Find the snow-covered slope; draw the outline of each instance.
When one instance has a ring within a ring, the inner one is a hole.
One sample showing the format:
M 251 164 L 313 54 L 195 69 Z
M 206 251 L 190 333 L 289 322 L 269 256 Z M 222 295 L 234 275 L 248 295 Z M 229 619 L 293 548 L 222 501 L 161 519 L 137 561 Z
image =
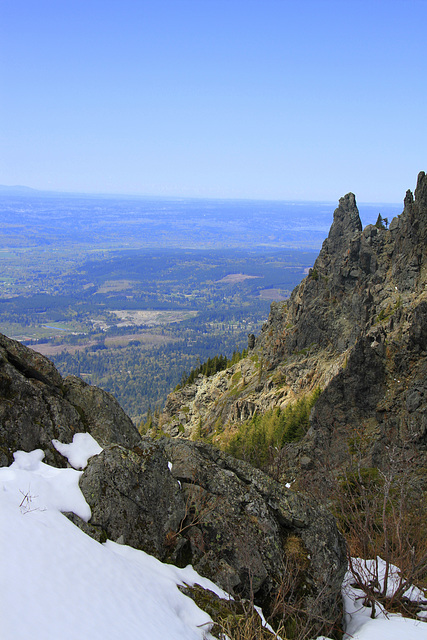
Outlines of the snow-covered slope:
M 161 640 L 199 640 L 209 637 L 209 616 L 200 610 L 193 601 L 178 590 L 177 585 L 198 583 L 225 596 L 217 587 L 188 567 L 182 570 L 162 563 L 141 551 L 109 541 L 100 545 L 70 522 L 60 511 L 72 511 L 86 520 L 90 518 L 90 510 L 78 487 L 79 472 L 72 469 L 56 469 L 43 463 L 41 449 L 29 453 L 17 452 L 12 467 L 0 468 L 0 560 L 1 572 L 0 583 L 1 637 L 5 640 L 73 640 L 77 638 Z M 80 463 L 82 457 L 75 446 L 74 452 Z
M 72 511 L 87 521 L 90 517 L 90 510 L 77 485 L 81 472 L 70 468 L 58 469 L 42 463 L 43 451 L 37 450 L 29 453 L 17 452 L 12 466 L 0 468 L 0 602 L 1 638 L 5 640 L 75 640 L 80 637 L 95 640 L 196 640 L 209 639 L 210 619 L 192 600 L 180 592 L 177 585 L 197 583 L 223 597 L 228 597 L 210 581 L 198 575 L 190 566 L 184 569 L 164 564 L 141 551 L 109 541 L 100 545 L 71 523 L 60 511 Z M 427 624 L 395 616 L 387 617 L 380 612 L 377 620 L 371 620 L 367 609 L 360 604 L 359 594 L 346 585 L 346 613 L 348 637 L 357 640 L 426 640 Z M 76 435 L 71 445 L 54 444 L 75 466 L 84 467 L 89 456 L 99 453 L 100 448 L 90 435 Z

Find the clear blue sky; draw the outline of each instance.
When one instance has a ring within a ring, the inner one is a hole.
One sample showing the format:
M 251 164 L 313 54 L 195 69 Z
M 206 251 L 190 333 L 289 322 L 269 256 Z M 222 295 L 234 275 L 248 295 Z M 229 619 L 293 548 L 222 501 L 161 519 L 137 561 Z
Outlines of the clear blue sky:
M 277 199 L 334 200 L 352 190 L 361 202 L 401 202 L 407 188 L 414 188 L 418 171 L 427 169 L 427 36 L 427 1 L 421 0 L 38 0 L 0 0 L 0 184 L 69 191 Z

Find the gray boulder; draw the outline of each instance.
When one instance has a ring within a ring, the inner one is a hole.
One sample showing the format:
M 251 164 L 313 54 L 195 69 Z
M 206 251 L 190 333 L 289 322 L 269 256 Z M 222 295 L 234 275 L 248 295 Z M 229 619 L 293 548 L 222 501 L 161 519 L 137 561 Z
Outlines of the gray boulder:
M 191 563 L 199 573 L 209 578 L 235 596 L 254 599 L 269 614 L 281 615 L 274 608 L 283 585 L 292 582 L 293 588 L 291 598 L 298 597 L 300 605 L 315 621 L 316 632 L 328 633 L 342 615 L 340 589 L 346 565 L 344 544 L 331 515 L 318 505 L 280 485 L 260 471 L 205 444 L 176 439 L 152 440 L 144 437 L 142 444 L 132 450 L 115 445 L 107 448 L 98 456 L 92 457 L 80 480 L 80 487 L 92 510 L 92 516 L 88 526 L 107 537 L 146 551 L 161 559 L 182 566 Z
M 169 539 L 175 535 L 185 514 L 185 501 L 178 482 L 171 474 L 163 450 L 156 442 L 146 440 L 131 449 L 116 445 L 108 446 L 97 456 L 91 458 L 80 480 L 80 487 L 91 508 L 92 515 L 89 525 L 95 529 L 86 531 L 96 538 L 108 538 L 145 551 L 164 561 L 170 549 Z
M 55 466 L 66 466 L 66 461 L 55 449 L 52 444 L 52 438 L 67 443 L 71 442 L 75 433 L 88 432 L 103 446 L 113 442 L 133 446 L 140 442 L 140 436 L 136 428 L 115 399 L 111 395 L 76 378 L 71 377 L 64 380 L 54 366 L 48 359 L 23 345 L 0 334 L 0 465 L 5 466 L 13 463 L 13 453 L 17 450 L 31 451 L 37 448 L 44 450 L 46 462 Z
M 67 376 L 63 382 L 64 397 L 78 412 L 86 428 L 102 447 L 114 443 L 130 447 L 140 444 L 141 437 L 135 426 L 116 400 L 114 396 L 99 388 L 87 384 L 80 378 L 73 376 Z

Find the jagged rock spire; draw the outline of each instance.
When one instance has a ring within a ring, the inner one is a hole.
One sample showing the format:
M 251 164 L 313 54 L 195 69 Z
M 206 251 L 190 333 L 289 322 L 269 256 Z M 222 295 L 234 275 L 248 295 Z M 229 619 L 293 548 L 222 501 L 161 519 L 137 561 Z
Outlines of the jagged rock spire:
M 355 234 L 362 232 L 362 224 L 359 216 L 359 212 L 356 203 L 356 199 L 354 194 L 350 192 L 340 199 L 338 208 L 334 212 L 334 219 L 328 236 L 328 240 L 332 240 L 339 241 L 340 239 L 345 240 L 353 238 Z
M 362 225 L 356 203 L 356 199 L 354 194 L 350 192 L 339 200 L 339 206 L 335 209 L 334 214 L 333 222 L 327 238 L 324 242 L 320 253 L 315 263 L 315 268 L 324 271 L 331 271 L 336 272 L 342 261 L 343 254 L 347 253 L 354 238 L 360 236 L 362 229 Z
M 409 188 L 406 192 L 406 194 L 404 200 L 404 207 L 405 209 L 412 205 L 414 201 L 414 197 L 412 192 Z
M 422 207 L 427 207 L 427 177 L 425 172 L 421 171 L 418 175 L 417 184 L 415 191 L 415 200 L 418 205 Z

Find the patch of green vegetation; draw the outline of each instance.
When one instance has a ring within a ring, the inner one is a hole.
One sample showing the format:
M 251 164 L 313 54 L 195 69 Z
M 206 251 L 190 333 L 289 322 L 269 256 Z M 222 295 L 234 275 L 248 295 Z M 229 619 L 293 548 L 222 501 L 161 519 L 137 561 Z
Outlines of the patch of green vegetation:
M 286 384 L 286 375 L 283 371 L 277 370 L 273 376 L 273 382 L 276 386 L 280 387 Z
M 196 584 L 192 586 L 180 586 L 179 588 L 184 594 L 193 599 L 196 604 L 211 617 L 214 624 L 210 631 L 211 636 L 219 639 L 228 638 L 232 640 L 272 640 L 278 636 L 265 627 L 261 618 L 255 609 L 249 602 L 230 599 L 225 600 L 220 598 L 214 593 Z
M 199 374 L 209 377 L 238 363 L 243 358 L 247 356 L 247 349 L 244 349 L 240 352 L 234 351 L 231 358 L 227 360 L 227 357 L 222 355 L 217 355 L 209 359 L 198 367 L 192 370 L 188 376 L 184 373 L 182 377 L 181 382 L 175 389 L 176 390 L 193 383 Z M 236 374 L 234 374 L 233 379 Z
M 231 377 L 232 386 L 234 386 L 240 381 L 242 377 L 242 374 L 241 369 L 233 374 L 232 379 Z
M 312 342 L 309 346 L 304 348 L 300 350 L 296 350 L 294 351 L 294 355 L 306 355 L 310 352 L 311 348 L 315 345 Z
M 227 395 L 230 397 L 235 397 L 237 396 L 243 391 L 244 387 L 245 386 L 234 386 L 228 391 Z
M 376 324 L 386 321 L 400 308 L 402 307 L 402 299 L 400 295 L 394 304 L 395 305 L 388 304 L 386 308 L 381 309 L 376 319 Z
M 376 322 L 377 323 L 383 322 L 385 320 L 391 315 L 391 309 L 389 304 L 386 308 L 387 309 L 381 309 L 377 317 Z
M 271 448 L 280 450 L 286 443 L 299 441 L 305 434 L 309 427 L 309 419 L 310 413 L 321 392 L 320 388 L 316 388 L 313 392 L 282 409 L 278 407 L 263 414 L 257 414 L 248 421 L 241 424 L 236 432 L 230 439 L 224 449 L 233 456 L 246 460 L 259 467 L 263 467 L 268 462 Z
M 375 226 L 378 228 L 376 229 L 384 230 L 388 228 L 388 226 L 389 222 L 387 217 L 384 217 L 384 219 L 380 213 L 379 212 Z
M 202 440 L 202 422 L 200 417 L 196 429 L 194 429 L 192 434 L 191 436 L 191 440 L 195 441 L 199 441 Z
M 223 421 L 221 416 L 220 416 L 216 419 L 214 427 L 217 433 L 223 430 Z

